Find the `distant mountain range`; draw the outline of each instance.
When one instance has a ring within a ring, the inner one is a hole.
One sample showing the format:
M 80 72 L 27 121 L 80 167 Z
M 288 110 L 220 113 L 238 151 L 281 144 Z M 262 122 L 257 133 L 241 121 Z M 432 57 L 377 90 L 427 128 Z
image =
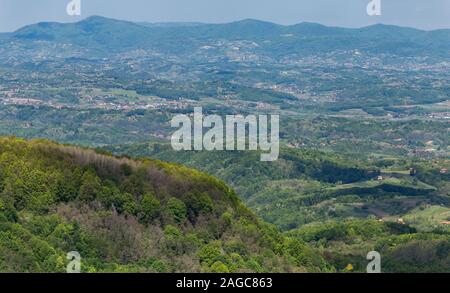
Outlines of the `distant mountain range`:
M 137 23 L 106 18 L 98 16 L 93 16 L 76 23 L 64 23 L 44 22 L 27 26 L 12 33 L 0 35 L 0 47 L 12 42 L 47 42 L 73 45 L 78 47 L 105 52 L 121 52 L 138 49 L 156 50 L 169 53 L 188 54 L 200 46 L 205 46 L 216 40 L 246 41 L 255 42 L 254 52 L 276 58 L 296 54 L 308 55 L 339 50 L 359 50 L 369 53 L 391 54 L 405 56 L 426 56 L 449 57 L 450 53 L 450 29 L 429 31 L 380 24 L 358 29 L 331 27 L 313 23 L 301 23 L 296 25 L 286 26 L 251 19 L 223 24 L 180 23 L 168 24 L 159 24 Z

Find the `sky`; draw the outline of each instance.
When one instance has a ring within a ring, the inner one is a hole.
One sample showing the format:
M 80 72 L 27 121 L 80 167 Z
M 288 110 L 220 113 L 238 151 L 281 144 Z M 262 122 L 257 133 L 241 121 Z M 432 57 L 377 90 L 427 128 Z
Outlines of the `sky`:
M 361 27 L 379 23 L 398 25 L 430 30 L 444 28 L 450 28 L 450 0 L 81 0 L 81 16 L 69 16 L 66 11 L 66 5 L 73 0 L 0 0 L 0 32 L 6 32 L 13 31 L 25 25 L 45 21 L 72 22 L 94 15 L 99 15 L 119 19 L 135 21 L 156 22 L 191 22 L 222 23 L 251 18 L 289 25 L 306 21 L 320 23 L 325 25 L 347 27 Z M 381 16 L 368 16 L 366 8 L 370 1 L 381 1 Z

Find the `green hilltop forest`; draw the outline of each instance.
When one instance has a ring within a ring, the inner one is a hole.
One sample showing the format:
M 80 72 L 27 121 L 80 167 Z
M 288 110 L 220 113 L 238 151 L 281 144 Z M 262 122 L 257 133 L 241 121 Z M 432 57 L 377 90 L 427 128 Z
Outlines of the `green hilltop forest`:
M 137 160 L 114 157 L 86 149 L 62 145 L 42 140 L 27 141 L 14 138 L 0 138 L 0 272 L 65 272 L 67 263 L 66 254 L 71 251 L 78 251 L 82 256 L 82 272 L 321 272 L 334 270 L 320 255 L 299 239 L 285 237 L 274 227 L 261 221 L 243 205 L 232 190 L 219 180 L 194 170 L 177 165 L 147 159 Z
M 0 138 L 0 272 L 64 272 L 68 263 L 66 253 L 77 250 L 82 256 L 82 272 L 344 272 L 349 271 L 348 264 L 352 264 L 354 271 L 364 271 L 367 264 L 364 254 L 375 249 L 383 254 L 383 272 L 448 272 L 450 260 L 449 231 L 420 231 L 413 227 L 392 222 L 381 222 L 374 219 L 348 219 L 344 221 L 313 223 L 284 233 L 275 226 L 261 220 L 247 208 L 227 185 L 216 178 L 183 166 L 144 158 L 136 160 L 108 155 L 104 152 L 54 143 L 46 140 L 27 140 L 15 138 Z

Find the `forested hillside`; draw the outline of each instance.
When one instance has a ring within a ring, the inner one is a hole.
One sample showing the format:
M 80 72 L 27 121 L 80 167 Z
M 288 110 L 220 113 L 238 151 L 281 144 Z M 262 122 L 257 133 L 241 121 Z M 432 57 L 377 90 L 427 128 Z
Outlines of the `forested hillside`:
M 246 205 L 256 212 L 265 220 L 276 225 L 283 230 L 295 229 L 305 224 L 330 220 L 341 220 L 354 217 L 364 219 L 370 216 L 395 221 L 408 213 L 410 217 L 415 208 L 441 205 L 450 211 L 450 174 L 440 173 L 440 169 L 450 167 L 447 160 L 436 160 L 431 163 L 425 160 L 397 159 L 386 160 L 376 159 L 358 160 L 326 152 L 305 148 L 298 149 L 282 147 L 279 160 L 271 163 L 259 162 L 257 153 L 241 152 L 177 152 L 172 150 L 168 144 L 152 143 L 142 143 L 107 147 L 114 153 L 142 157 L 148 156 L 162 160 L 184 164 L 220 178 L 233 187 Z M 436 227 L 446 228 L 440 223 L 448 219 L 444 217 L 437 217 L 432 221 Z M 410 169 L 415 171 L 412 175 Z
M 366 272 L 367 263 L 366 258 L 368 251 L 375 250 L 381 254 L 381 270 L 385 273 L 450 273 L 450 231 L 444 231 L 437 229 L 433 232 L 421 232 L 406 224 L 402 223 L 378 221 L 373 219 L 363 220 L 348 219 L 341 221 L 331 221 L 303 226 L 301 229 L 290 231 L 288 235 L 306 242 L 314 247 L 323 254 L 327 261 L 343 272 Z
M 198 171 L 177 165 L 149 159 L 132 160 L 124 157 L 116 157 L 97 151 L 59 144 L 43 140 L 28 141 L 15 138 L 0 138 L 0 272 L 64 272 L 67 264 L 66 253 L 77 250 L 82 256 L 82 271 L 87 272 L 335 272 L 365 271 L 367 252 L 375 249 L 383 254 L 383 272 L 413 272 L 417 271 L 448 272 L 450 246 L 449 231 L 432 228 L 432 223 L 425 225 L 429 208 L 423 208 L 411 214 L 407 221 L 417 220 L 423 227 L 416 228 L 406 224 L 368 219 L 337 221 L 328 220 L 304 225 L 283 235 L 276 227 L 262 221 L 244 206 L 232 190 L 219 180 Z M 447 214 L 447 208 L 433 209 L 432 214 Z
M 0 272 L 64 272 L 67 264 L 66 253 L 77 250 L 82 256 L 82 271 L 89 272 L 288 272 L 327 271 L 334 270 L 319 255 L 301 241 L 286 238 L 273 227 L 261 221 L 241 203 L 232 190 L 219 180 L 194 170 L 177 165 L 146 159 L 139 161 L 105 155 L 91 150 L 61 145 L 42 140 L 27 141 L 14 138 L 0 138 Z
M 271 163 L 258 162 L 257 155 L 246 152 L 175 152 L 164 144 L 143 143 L 109 147 L 108 149 L 117 153 L 125 153 L 139 157 L 151 156 L 160 159 L 183 163 L 217 176 L 233 186 L 246 204 L 266 221 L 276 224 L 290 238 L 294 238 L 308 244 L 339 272 L 366 272 L 367 252 L 375 250 L 382 254 L 382 272 L 450 272 L 450 199 L 450 174 L 439 171 L 448 168 L 448 160 L 429 161 L 408 159 L 372 160 L 359 161 L 310 149 L 282 149 L 279 161 Z

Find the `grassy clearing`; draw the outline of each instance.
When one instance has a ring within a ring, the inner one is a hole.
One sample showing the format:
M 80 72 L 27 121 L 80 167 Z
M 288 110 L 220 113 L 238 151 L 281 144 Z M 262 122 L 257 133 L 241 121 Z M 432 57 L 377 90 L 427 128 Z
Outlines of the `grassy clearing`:
M 450 231 L 450 225 L 445 223 L 450 221 L 450 208 L 445 207 L 441 206 L 428 206 L 426 207 L 420 207 L 413 210 L 403 217 L 406 223 L 416 228 L 420 231 L 427 232 L 435 230 L 441 230 Z

